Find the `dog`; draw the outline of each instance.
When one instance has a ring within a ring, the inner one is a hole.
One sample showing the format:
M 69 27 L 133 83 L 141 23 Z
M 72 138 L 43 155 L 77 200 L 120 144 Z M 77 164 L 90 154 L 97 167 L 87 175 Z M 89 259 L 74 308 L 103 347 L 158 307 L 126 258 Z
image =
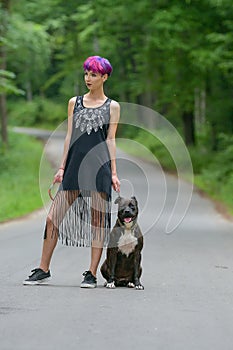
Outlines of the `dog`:
M 118 205 L 118 214 L 116 222 L 110 234 L 107 250 L 107 257 L 101 267 L 101 271 L 102 275 L 107 281 L 105 285 L 108 288 L 112 289 L 118 286 L 126 286 L 130 288 L 134 288 L 142 291 L 145 287 L 141 284 L 140 279 L 142 273 L 141 260 L 141 253 L 143 246 L 143 236 L 137 222 L 138 214 L 138 204 L 137 200 L 134 196 L 129 199 L 126 199 L 119 196 L 114 203 Z

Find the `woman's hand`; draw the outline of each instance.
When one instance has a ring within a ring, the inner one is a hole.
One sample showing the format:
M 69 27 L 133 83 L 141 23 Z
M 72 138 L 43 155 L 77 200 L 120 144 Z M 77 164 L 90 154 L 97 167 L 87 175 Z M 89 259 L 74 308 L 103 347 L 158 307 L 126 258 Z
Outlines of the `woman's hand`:
M 120 182 L 117 176 L 118 175 L 112 175 L 112 184 L 113 188 L 116 192 L 120 192 Z
M 54 177 L 53 184 L 57 183 L 61 183 L 63 179 L 64 171 L 64 169 L 60 168 L 59 169 L 55 175 Z

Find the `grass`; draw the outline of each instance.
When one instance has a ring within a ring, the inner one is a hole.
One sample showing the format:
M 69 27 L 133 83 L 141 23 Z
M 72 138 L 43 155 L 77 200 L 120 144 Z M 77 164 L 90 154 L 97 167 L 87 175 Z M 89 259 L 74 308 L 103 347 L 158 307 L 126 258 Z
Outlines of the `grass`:
M 9 146 L 6 152 L 0 151 L 0 181 L 1 185 L 0 190 L 0 222 L 2 222 L 25 215 L 43 206 L 40 189 L 41 188 L 43 192 L 47 191 L 46 176 L 43 176 L 40 187 L 39 185 L 39 171 L 40 161 L 43 149 L 43 144 L 39 141 L 30 136 L 19 134 L 15 134 L 11 132 L 9 135 Z M 48 172 L 51 168 L 50 163 L 47 163 Z
M 219 182 L 215 181 L 215 178 L 212 182 L 207 175 L 197 175 L 195 176 L 195 180 L 194 182 L 196 187 L 203 191 L 206 194 L 213 200 L 221 207 L 222 211 L 231 216 L 233 216 L 233 199 L 232 195 L 233 189 L 233 179 L 232 175 L 227 181 Z

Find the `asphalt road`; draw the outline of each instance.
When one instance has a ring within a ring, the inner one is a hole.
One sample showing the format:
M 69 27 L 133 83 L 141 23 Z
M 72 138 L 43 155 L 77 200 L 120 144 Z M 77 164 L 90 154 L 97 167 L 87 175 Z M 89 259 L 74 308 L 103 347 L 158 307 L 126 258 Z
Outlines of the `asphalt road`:
M 23 286 L 22 282 L 32 269 L 39 264 L 46 209 L 41 210 L 27 217 L 0 225 L 0 350 L 65 349 L 114 349 L 203 350 L 231 350 L 233 345 L 233 224 L 218 213 L 211 202 L 194 192 L 187 213 L 181 213 L 178 208 L 174 215 L 183 219 L 179 226 L 170 233 L 166 233 L 166 225 L 176 199 L 177 187 L 177 180 L 174 176 L 164 175 L 156 165 L 130 158 L 119 151 L 118 170 L 122 183 L 122 195 L 136 195 L 140 208 L 139 222 L 144 232 L 145 244 L 143 251 L 143 269 L 142 282 L 146 288 L 143 292 L 124 288 L 109 290 L 103 287 L 104 280 L 98 272 L 98 289 L 88 290 L 79 288 L 82 272 L 88 268 L 91 249 L 66 247 L 59 243 L 54 253 L 51 268 L 53 278 L 48 286 Z M 59 158 L 61 150 L 61 140 L 53 140 L 46 150 L 52 156 Z M 188 202 L 190 185 L 182 181 L 183 203 Z M 106 253 L 104 249 L 102 262 Z

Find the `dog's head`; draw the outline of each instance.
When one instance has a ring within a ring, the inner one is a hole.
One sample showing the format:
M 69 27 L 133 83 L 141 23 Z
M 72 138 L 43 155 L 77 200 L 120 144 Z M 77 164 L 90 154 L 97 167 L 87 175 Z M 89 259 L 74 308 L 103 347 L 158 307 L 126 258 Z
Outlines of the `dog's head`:
M 136 197 L 135 198 L 134 196 L 129 199 L 124 199 L 126 198 L 119 197 L 115 200 L 115 204 L 118 204 L 118 220 L 119 220 L 121 224 L 123 224 L 127 227 L 131 227 L 135 222 L 136 224 L 138 213 L 138 205 Z

